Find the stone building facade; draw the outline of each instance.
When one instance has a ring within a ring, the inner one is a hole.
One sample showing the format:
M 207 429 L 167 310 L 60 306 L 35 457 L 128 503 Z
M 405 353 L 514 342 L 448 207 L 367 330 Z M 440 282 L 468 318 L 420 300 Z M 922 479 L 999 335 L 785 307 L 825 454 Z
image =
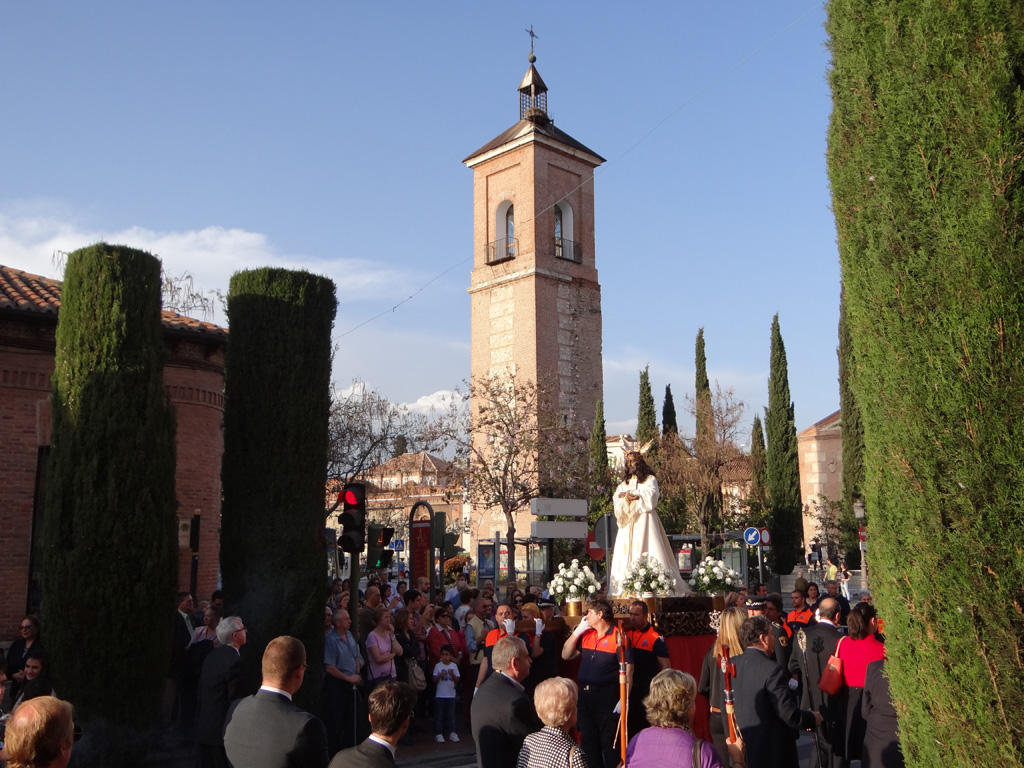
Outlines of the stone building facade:
M 0 542 L 3 552 L 0 565 L 0 639 L 15 638 L 21 616 L 39 609 L 40 579 L 39 535 L 51 422 L 51 386 L 61 282 L 0 265 Z M 189 589 L 195 560 L 197 596 L 207 599 L 218 581 L 224 367 L 227 331 L 217 326 L 165 311 L 162 318 L 167 355 L 163 378 L 177 417 L 177 452 L 176 483 L 179 523 L 179 589 Z M 199 550 L 194 554 L 190 546 L 190 528 L 195 514 L 199 521 Z M 170 611 L 173 595 L 152 597 L 167 602 Z
M 588 432 L 603 391 L 600 289 L 596 267 L 593 172 L 605 159 L 555 126 L 547 114 L 547 88 L 535 67 L 532 63 L 519 87 L 520 121 L 462 161 L 473 170 L 474 262 L 471 277 L 471 373 L 474 380 L 499 378 L 510 373 L 542 387 L 562 418 Z M 480 533 L 486 537 L 507 526 L 500 512 L 479 519 Z M 528 511 L 517 522 L 517 536 L 530 529 Z
M 841 412 L 837 411 L 797 434 L 805 549 L 809 551 L 811 540 L 819 534 L 818 512 L 822 495 L 832 501 L 840 501 L 842 490 L 842 451 Z

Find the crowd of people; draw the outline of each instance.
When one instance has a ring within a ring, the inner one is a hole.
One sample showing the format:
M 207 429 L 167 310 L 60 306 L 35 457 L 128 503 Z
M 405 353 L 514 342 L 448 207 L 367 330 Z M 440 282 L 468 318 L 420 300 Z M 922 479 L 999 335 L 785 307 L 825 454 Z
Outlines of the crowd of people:
M 324 658 L 310 661 L 300 640 L 286 636 L 273 640 L 263 653 L 261 690 L 245 697 L 241 658 L 248 634 L 241 616 L 224 616 L 219 592 L 197 609 L 190 593 L 178 593 L 175 637 L 168 670 L 164 721 L 195 744 L 200 767 L 309 765 L 314 768 L 393 765 L 397 748 L 428 740 L 453 743 L 471 732 L 480 768 L 617 768 L 626 743 L 626 768 L 671 764 L 688 768 L 796 768 L 798 733 L 813 732 L 812 767 L 845 768 L 855 759 L 867 768 L 903 766 L 884 669 L 885 637 L 867 592 L 852 607 L 835 579 L 826 580 L 823 593 L 798 580 L 786 613 L 781 596 L 758 585 L 755 595 L 732 594 L 719 618 L 718 636 L 704 658 L 699 680 L 670 666 L 667 642 L 651 623 L 646 602 L 634 600 L 621 620 L 602 596 L 588 602 L 584 617 L 569 631 L 553 620 L 558 610 L 535 586 L 524 591 L 511 584 L 502 601 L 489 581 L 472 589 L 463 575 L 448 592 L 430 590 L 425 578 L 411 588 L 370 579 L 362 592 L 337 579 L 324 604 Z M 38 619 L 26 616 L 1 671 L 3 712 L 9 713 L 7 748 L 0 758 L 17 767 L 18 722 L 45 742 L 54 766 L 65 765 L 71 749 L 61 704 L 49 680 Z M 290 701 L 309 673 L 323 676 L 321 720 Z M 696 738 L 693 726 L 698 707 L 708 706 L 711 742 Z M 822 681 L 839 659 L 841 683 L 831 690 Z M 626 681 L 628 709 L 621 737 L 621 677 Z M 575 680 L 558 675 L 561 664 L 579 662 Z
M 885 655 L 884 635 L 869 593 L 862 593 L 861 601 L 851 607 L 835 578 L 825 582 L 826 595 L 809 595 L 807 585 L 798 583 L 791 595 L 793 609 L 784 614 L 781 594 L 768 594 L 761 584 L 756 594 L 722 611 L 718 638 L 705 657 L 698 689 L 710 701 L 710 728 L 716 751 L 724 766 L 729 748 L 730 729 L 743 742 L 745 758 L 731 765 L 744 764 L 750 768 L 797 768 L 796 740 L 800 731 L 812 731 L 812 768 L 846 768 L 857 759 L 864 768 L 903 768 L 903 759 L 896 730 L 896 719 L 884 671 Z M 730 684 L 733 703 L 732 722 L 727 708 L 726 683 Z

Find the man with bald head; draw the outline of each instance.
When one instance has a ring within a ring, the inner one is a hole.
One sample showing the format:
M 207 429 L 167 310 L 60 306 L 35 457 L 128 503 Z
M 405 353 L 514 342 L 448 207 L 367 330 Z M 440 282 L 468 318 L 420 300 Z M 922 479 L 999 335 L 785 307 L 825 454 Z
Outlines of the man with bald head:
M 65 768 L 70 760 L 74 737 L 74 729 L 71 704 L 50 696 L 42 696 L 23 702 L 9 720 L 6 727 L 5 744 L 0 756 L 9 768 Z
M 846 762 L 832 754 L 828 734 L 834 731 L 835 704 L 830 701 L 830 697 L 817 687 L 830 656 L 834 653 L 841 636 L 837 626 L 841 610 L 840 602 L 831 597 L 826 597 L 819 601 L 817 608 L 817 623 L 797 630 L 789 663 L 790 673 L 798 674 L 802 684 L 801 707 L 822 712 L 827 721 L 818 726 L 816 743 L 818 752 L 811 764 L 820 768 L 837 768 Z

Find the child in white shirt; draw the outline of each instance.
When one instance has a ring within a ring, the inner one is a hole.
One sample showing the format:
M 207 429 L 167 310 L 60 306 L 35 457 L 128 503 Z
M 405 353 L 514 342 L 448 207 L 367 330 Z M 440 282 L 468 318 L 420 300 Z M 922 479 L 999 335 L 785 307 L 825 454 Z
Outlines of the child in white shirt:
M 456 687 L 460 679 L 458 666 L 453 661 L 453 647 L 447 644 L 441 647 L 440 656 L 440 661 L 435 665 L 432 676 L 436 686 L 434 704 L 434 719 L 435 741 L 439 743 L 444 743 L 445 739 L 443 734 L 446 729 L 449 733 L 449 739 L 453 742 L 460 742 L 459 737 L 456 732 L 455 716 L 456 698 Z

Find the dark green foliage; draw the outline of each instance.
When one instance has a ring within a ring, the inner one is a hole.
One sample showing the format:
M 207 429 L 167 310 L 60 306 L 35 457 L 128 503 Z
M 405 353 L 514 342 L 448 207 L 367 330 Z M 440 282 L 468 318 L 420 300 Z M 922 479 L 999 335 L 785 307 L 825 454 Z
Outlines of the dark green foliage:
M 405 454 L 408 450 L 408 441 L 405 435 L 400 434 L 395 439 L 393 448 L 392 457 L 396 458 Z
M 846 563 L 850 569 L 859 569 L 861 558 L 857 533 L 858 525 L 853 510 L 853 503 L 861 498 L 864 479 L 864 431 L 860 413 L 851 386 L 851 372 L 856 367 L 845 309 L 845 298 L 840 298 L 839 345 L 838 349 L 842 452 L 843 461 L 842 472 L 842 510 L 840 520 L 840 545 L 845 553 Z
M 700 528 L 702 551 L 709 549 L 709 532 L 721 528 L 722 491 L 720 473 L 721 469 L 718 465 L 719 444 L 716 438 L 715 417 L 709 378 L 706 369 L 706 355 L 703 328 L 699 328 L 695 342 L 695 397 L 694 401 L 695 433 L 692 450 L 699 469 L 692 480 L 694 512 Z
M 267 268 L 234 274 L 229 289 L 230 342 L 227 355 L 221 563 L 227 611 L 241 616 L 249 630 L 245 670 L 250 687 L 259 683 L 262 651 L 273 637 L 288 634 L 302 639 L 314 670 L 323 650 L 323 615 L 326 553 L 323 532 L 328 431 L 331 331 L 336 309 L 335 286 L 331 280 L 304 272 Z M 300 696 L 307 706 L 318 700 L 321 674 L 308 674 Z
M 607 451 L 606 428 L 603 410 L 603 401 L 599 400 L 596 405 L 594 422 L 588 445 L 590 485 L 589 502 L 589 515 L 592 525 L 603 513 L 611 511 L 611 495 L 613 484 Z
M 155 257 L 135 249 L 101 243 L 69 254 L 62 291 L 53 379 L 53 419 L 43 534 L 43 595 L 46 647 L 52 662 L 51 675 L 62 698 L 72 701 L 85 735 L 74 751 L 80 765 L 137 766 L 147 749 L 158 717 L 170 651 L 176 577 L 175 418 L 163 387 L 164 346 L 160 313 L 161 264 Z
M 703 328 L 700 328 L 696 337 L 695 350 L 695 391 L 698 396 L 703 392 L 710 393 L 710 382 L 707 374 L 706 365 L 705 343 L 703 332 Z
M 850 380 L 864 430 L 864 498 L 868 509 L 870 583 L 886 625 L 890 685 L 901 716 L 899 727 L 909 766 L 964 765 L 991 767 L 1024 764 L 1024 546 L 1024 346 L 1024 193 L 1021 186 L 1024 152 L 1024 15 L 1021 3 L 832 0 L 828 20 L 834 64 L 831 80 L 834 104 L 827 154 L 845 291 L 845 314 L 852 346 Z
M 757 524 L 765 527 L 770 521 L 767 516 L 767 472 L 765 439 L 760 415 L 754 415 L 751 437 L 750 461 L 751 465 L 751 485 L 748 503 L 750 510 L 750 524 Z
M 800 490 L 798 453 L 793 405 L 788 382 L 788 367 L 777 313 L 773 319 L 771 333 L 771 352 L 768 407 L 766 411 L 765 426 L 767 442 L 766 456 L 767 486 L 770 511 L 772 543 L 769 558 L 773 572 L 784 575 L 791 573 L 796 562 L 802 559 L 802 508 Z
M 656 418 L 656 410 L 649 378 L 649 366 L 645 366 L 644 370 L 640 372 L 640 380 L 637 433 L 636 437 L 638 450 L 649 444 L 645 459 L 648 465 L 656 470 L 658 462 L 658 438 L 659 434 Z
M 670 385 L 667 385 L 663 404 L 662 423 L 662 435 L 678 434 L 678 428 L 676 411 Z

